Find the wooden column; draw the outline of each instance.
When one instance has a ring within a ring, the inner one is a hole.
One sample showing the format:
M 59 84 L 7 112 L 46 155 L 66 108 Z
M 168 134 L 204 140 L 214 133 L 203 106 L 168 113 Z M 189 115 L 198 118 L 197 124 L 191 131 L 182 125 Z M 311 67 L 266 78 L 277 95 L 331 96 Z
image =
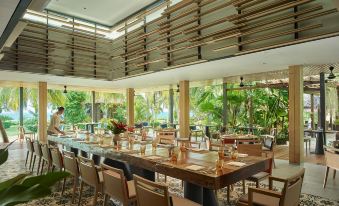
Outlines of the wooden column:
M 91 114 L 92 118 L 92 122 L 96 122 L 98 121 L 97 118 L 97 111 L 96 102 L 96 98 L 95 91 L 92 91 L 92 106 L 91 110 L 92 108 Z
M 134 126 L 134 92 L 135 92 L 133 88 L 129 88 L 126 90 L 127 104 L 127 125 L 130 126 Z
M 180 134 L 180 138 L 189 138 L 190 136 L 190 124 L 189 115 L 190 111 L 189 102 L 189 81 L 185 80 L 179 82 L 179 89 L 180 93 L 179 94 L 179 116 Z
M 223 125 L 226 129 L 227 127 L 227 120 L 228 122 L 227 113 L 227 83 L 223 83 L 223 111 L 222 115 Z
M 169 90 L 169 122 L 171 125 L 172 126 L 173 126 L 174 118 L 174 92 L 172 86 Z
M 304 133 L 303 120 L 303 71 L 301 66 L 290 66 L 289 69 L 289 114 L 288 112 L 289 118 L 289 163 L 299 164 L 303 161 L 304 153 L 304 146 L 303 137 Z
M 48 142 L 47 141 L 47 82 L 39 82 L 38 85 L 38 99 L 39 97 L 38 103 L 39 101 L 38 108 L 39 119 L 38 122 L 38 128 L 39 140 L 44 143 Z
M 320 118 L 320 128 L 324 131 L 322 135 L 323 135 L 323 141 L 322 143 L 326 145 L 326 135 L 325 131 L 327 130 L 326 125 L 326 89 L 325 78 L 325 74 L 326 73 L 322 72 L 320 74 L 320 117 L 317 118 Z M 323 154 L 323 150 L 322 145 L 321 148 Z
M 314 114 L 314 95 L 313 92 L 310 96 L 311 102 L 311 115 L 310 113 L 311 119 L 311 129 L 313 130 L 315 129 Z
M 20 126 L 23 126 L 23 120 L 24 122 L 23 115 L 24 106 L 23 99 L 23 87 L 20 87 L 19 90 L 19 120 Z

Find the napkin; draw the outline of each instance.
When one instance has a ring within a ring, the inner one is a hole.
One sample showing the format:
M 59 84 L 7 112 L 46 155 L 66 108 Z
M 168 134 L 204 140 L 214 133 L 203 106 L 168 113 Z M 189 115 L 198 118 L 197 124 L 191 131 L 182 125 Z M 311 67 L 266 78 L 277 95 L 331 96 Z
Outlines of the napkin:
M 113 148 L 115 146 L 109 145 L 100 145 L 101 148 Z
M 240 162 L 228 162 L 227 165 L 236 166 L 237 167 L 241 167 L 246 165 L 246 163 Z
M 195 165 L 189 165 L 191 166 L 186 166 L 186 169 L 197 171 L 198 170 L 204 169 L 204 167 L 203 166 Z
M 248 157 L 248 154 L 238 153 L 238 157 L 243 158 L 244 157 Z
M 153 160 L 159 159 L 163 158 L 160 156 L 156 156 L 152 155 L 154 156 L 148 156 L 145 158 Z

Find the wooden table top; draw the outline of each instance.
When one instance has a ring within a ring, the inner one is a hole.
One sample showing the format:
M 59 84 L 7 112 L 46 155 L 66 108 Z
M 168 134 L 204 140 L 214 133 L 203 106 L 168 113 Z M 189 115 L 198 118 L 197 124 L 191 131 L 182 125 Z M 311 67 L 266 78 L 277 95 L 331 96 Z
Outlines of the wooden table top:
M 141 155 L 139 149 L 139 144 L 135 144 L 132 148 L 128 149 L 128 142 L 124 142 L 121 149 L 118 150 L 108 145 L 106 147 L 83 141 L 75 141 L 72 137 L 52 136 L 48 136 L 48 140 L 54 142 L 75 148 L 107 158 L 123 160 L 130 164 L 138 167 L 170 176 L 210 189 L 220 189 L 249 177 L 261 171 L 266 171 L 269 167 L 269 158 L 261 157 L 255 157 L 249 156 L 235 161 L 240 161 L 246 163 L 246 166 L 239 167 L 228 165 L 232 160 L 225 157 L 223 170 L 217 171 L 215 170 L 216 160 L 218 157 L 218 153 L 210 151 L 195 151 L 179 152 L 178 157 L 176 162 L 172 162 L 168 156 L 168 148 L 158 148 L 154 152 L 150 144 L 147 145 L 145 155 Z M 202 167 L 200 169 L 196 170 L 188 168 L 190 166 Z
M 243 140 L 250 139 L 256 139 L 261 138 L 255 135 L 239 134 L 225 134 L 227 135 L 222 135 L 222 138 L 225 139 Z

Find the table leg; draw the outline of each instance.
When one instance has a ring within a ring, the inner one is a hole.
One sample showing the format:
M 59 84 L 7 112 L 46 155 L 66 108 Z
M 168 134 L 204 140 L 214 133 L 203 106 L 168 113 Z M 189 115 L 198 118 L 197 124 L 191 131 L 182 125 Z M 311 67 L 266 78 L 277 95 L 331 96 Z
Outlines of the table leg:
M 204 188 L 200 186 L 184 181 L 184 197 L 191 200 L 204 206 L 216 206 L 218 205 L 216 197 L 214 191 L 210 189 Z
M 94 128 L 94 124 L 92 124 L 91 126 L 90 124 L 90 129 L 92 134 L 94 134 L 95 133 Z
M 320 131 L 317 135 L 316 139 L 315 154 L 324 154 L 324 153 L 323 144 L 324 146 L 323 137 L 323 133 L 321 132 Z

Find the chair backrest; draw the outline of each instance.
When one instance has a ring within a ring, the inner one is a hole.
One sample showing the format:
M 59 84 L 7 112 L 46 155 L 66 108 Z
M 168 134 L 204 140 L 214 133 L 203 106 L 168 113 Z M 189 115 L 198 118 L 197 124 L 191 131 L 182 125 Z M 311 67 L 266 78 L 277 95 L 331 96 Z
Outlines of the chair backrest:
M 62 167 L 63 169 L 63 159 L 61 153 L 58 148 L 52 148 L 50 149 L 52 160 L 52 164 L 57 167 L 61 169 Z
M 282 197 L 280 205 L 283 206 L 298 206 L 300 201 L 300 197 L 303 180 L 304 176 L 305 170 L 303 167 L 302 169 L 298 171 L 295 175 L 287 179 L 286 179 L 283 190 L 282 191 Z
M 100 180 L 98 174 L 98 173 L 93 160 L 89 159 L 79 156 L 79 163 L 80 173 L 82 180 L 83 181 L 89 185 L 95 187 L 96 187 L 100 184 Z
M 264 135 L 263 138 L 263 146 L 268 149 L 271 150 L 273 150 L 274 143 L 275 139 L 275 137 L 270 135 Z
M 34 148 L 33 143 L 30 138 L 26 137 L 25 139 L 26 139 L 27 150 L 30 152 L 34 152 Z
M 325 162 L 326 166 L 327 166 L 334 169 L 339 170 L 339 154 L 333 153 L 335 152 L 325 151 Z
M 37 156 L 42 157 L 43 154 L 42 153 L 41 144 L 40 146 L 39 140 L 38 142 L 37 140 L 33 142 L 34 152 Z
M 77 159 L 74 153 L 73 152 L 63 151 L 63 161 L 65 170 L 71 174 L 73 176 L 77 177 L 81 174 L 79 174 L 79 169 Z
M 168 187 L 165 185 L 156 183 L 143 178 L 136 175 L 134 175 L 134 180 L 136 189 L 136 193 L 138 206 L 148 206 L 153 205 L 170 206 L 170 200 L 168 191 Z
M 50 149 L 47 144 L 43 144 L 41 145 L 42 155 L 43 159 L 49 162 L 50 163 L 52 163 L 52 159 L 50 151 Z
M 123 170 L 111 167 L 105 164 L 101 164 L 102 171 L 103 177 L 103 192 L 111 197 L 112 197 L 123 203 L 123 205 L 128 205 L 128 196 L 129 198 L 127 183 L 127 179 L 125 178 Z
M 249 155 L 250 156 L 262 156 L 262 145 L 260 144 L 238 144 L 237 149 L 239 153 L 244 153 Z

